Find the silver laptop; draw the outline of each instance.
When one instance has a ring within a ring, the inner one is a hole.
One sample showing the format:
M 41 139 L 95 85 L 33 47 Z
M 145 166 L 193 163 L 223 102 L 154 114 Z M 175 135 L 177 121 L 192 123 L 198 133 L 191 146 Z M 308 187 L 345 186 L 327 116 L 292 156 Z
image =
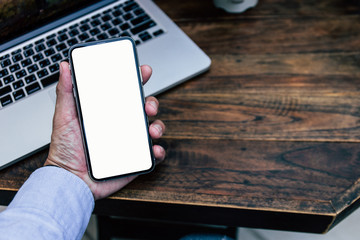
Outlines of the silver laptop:
M 140 63 L 152 65 L 153 71 L 152 77 L 144 89 L 146 95 L 155 95 L 197 75 L 207 70 L 211 62 L 208 56 L 202 52 L 151 0 L 112 1 L 76 0 L 47 0 L 25 1 L 20 4 L 16 0 L 0 2 L 1 11 L 0 16 L 0 146 L 0 169 L 10 165 L 48 146 L 52 129 L 52 120 L 56 98 L 55 90 L 58 77 L 59 62 L 68 59 L 68 49 L 76 43 L 125 36 L 133 37 L 137 45 Z

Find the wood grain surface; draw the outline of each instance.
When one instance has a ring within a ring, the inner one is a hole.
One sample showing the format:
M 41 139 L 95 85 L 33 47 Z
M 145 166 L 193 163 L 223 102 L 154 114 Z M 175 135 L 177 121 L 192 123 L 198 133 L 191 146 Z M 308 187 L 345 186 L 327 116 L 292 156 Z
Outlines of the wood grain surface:
M 260 0 L 255 8 L 241 14 L 230 14 L 214 7 L 212 1 L 172 0 L 154 0 L 210 57 L 213 65 L 209 71 L 158 96 L 160 103 L 159 117 L 167 126 L 167 131 L 160 143 L 167 149 L 167 159 L 150 174 L 138 178 L 124 189 L 110 197 L 96 203 L 95 213 L 99 214 L 152 219 L 291 230 L 311 232 L 326 232 L 358 207 L 360 192 L 360 2 L 353 0 L 346 1 L 336 0 Z M 45 161 L 47 149 L 0 172 L 0 204 L 8 204 L 18 189 L 30 174 Z

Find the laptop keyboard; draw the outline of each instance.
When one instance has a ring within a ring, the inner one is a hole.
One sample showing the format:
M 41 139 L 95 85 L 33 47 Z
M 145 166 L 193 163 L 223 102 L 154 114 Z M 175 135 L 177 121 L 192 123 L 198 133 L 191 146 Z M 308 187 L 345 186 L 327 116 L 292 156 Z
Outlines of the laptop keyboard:
M 134 1 L 130 0 L 120 4 L 110 5 L 71 22 L 62 27 L 52 31 L 24 44 L 19 48 L 15 48 L 5 55 L 0 55 L 0 109 L 18 101 L 57 82 L 59 74 L 59 64 L 61 61 L 68 60 L 68 51 L 71 46 L 78 43 L 105 39 L 124 36 L 132 37 L 135 41 L 136 45 L 142 44 L 163 34 L 165 31 L 145 10 Z

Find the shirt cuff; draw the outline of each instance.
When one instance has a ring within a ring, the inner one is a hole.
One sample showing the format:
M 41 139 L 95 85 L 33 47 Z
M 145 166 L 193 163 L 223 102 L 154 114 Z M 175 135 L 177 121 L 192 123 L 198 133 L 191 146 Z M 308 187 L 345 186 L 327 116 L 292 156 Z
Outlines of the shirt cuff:
M 40 168 L 33 172 L 29 178 L 20 189 L 11 203 L 8 208 L 10 209 L 14 208 L 33 209 L 37 212 L 41 212 L 59 224 L 65 234 L 65 238 L 68 239 L 76 237 L 76 239 L 80 239 L 86 229 L 92 212 L 94 207 L 94 198 L 90 189 L 84 181 L 75 175 L 59 167 L 48 166 Z

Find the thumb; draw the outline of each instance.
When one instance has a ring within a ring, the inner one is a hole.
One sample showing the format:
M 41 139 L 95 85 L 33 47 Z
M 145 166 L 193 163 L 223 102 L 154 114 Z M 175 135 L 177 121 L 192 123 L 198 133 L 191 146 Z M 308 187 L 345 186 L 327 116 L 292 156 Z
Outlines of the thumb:
M 69 67 L 69 64 L 66 62 L 61 62 L 60 65 L 60 71 L 59 80 L 57 88 L 57 91 L 61 91 L 58 93 L 62 93 L 64 92 L 68 93 L 72 93 L 72 88 L 71 75 Z
M 73 88 L 71 79 L 71 75 L 68 62 L 61 62 L 60 65 L 60 70 L 59 81 L 56 90 L 57 97 L 54 118 L 54 126 L 57 126 L 57 124 L 65 124 L 70 121 L 77 117 L 74 98 L 72 88 Z

